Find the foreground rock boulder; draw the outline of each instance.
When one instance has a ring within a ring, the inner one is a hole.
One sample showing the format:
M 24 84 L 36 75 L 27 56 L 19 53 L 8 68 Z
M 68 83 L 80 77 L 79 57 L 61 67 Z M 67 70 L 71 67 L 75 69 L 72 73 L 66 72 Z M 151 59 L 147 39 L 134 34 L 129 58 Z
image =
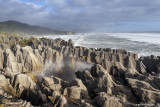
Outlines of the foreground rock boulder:
M 22 92 L 24 89 L 35 89 L 36 88 L 36 84 L 32 81 L 30 77 L 24 74 L 20 74 L 15 76 L 15 80 L 13 84 L 13 86 L 16 90 L 18 94 L 19 92 L 20 96 Z
M 0 75 L 0 87 L 3 88 L 3 89 L 8 87 L 8 82 L 4 75 Z
M 160 57 L 158 56 L 159 57 L 152 55 L 151 56 L 143 57 L 140 58 L 140 59 L 144 64 L 146 66 L 147 70 L 149 73 L 154 72 L 158 74 L 160 74 Z
M 64 91 L 63 95 L 65 95 L 71 98 L 76 99 L 90 99 L 90 96 L 88 95 L 88 91 L 86 87 L 82 82 L 80 79 L 76 79 L 74 80 L 70 83 L 70 87 L 65 88 Z
M 29 101 L 34 105 L 41 105 L 45 103 L 47 103 L 47 98 L 45 94 L 44 94 L 40 91 L 39 91 L 32 89 L 24 89 L 20 97 L 21 98 L 24 100 L 28 100 Z
M 96 98 L 95 96 L 94 102 L 95 106 L 104 107 L 123 107 L 123 103 L 120 101 L 121 100 L 115 97 L 113 97 L 107 96 L 107 94 L 103 92 L 101 92 L 101 94 L 100 92 Z

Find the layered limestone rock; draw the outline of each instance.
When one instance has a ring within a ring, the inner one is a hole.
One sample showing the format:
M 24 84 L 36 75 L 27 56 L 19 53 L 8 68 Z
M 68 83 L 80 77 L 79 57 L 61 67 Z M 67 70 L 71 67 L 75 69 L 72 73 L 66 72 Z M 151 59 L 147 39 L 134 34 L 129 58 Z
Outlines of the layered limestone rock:
M 4 107 L 5 106 L 9 106 L 20 107 L 24 106 L 25 107 L 33 107 L 30 102 L 25 101 L 27 100 L 17 99 L 13 96 L 7 93 L 2 89 L 0 87 L 0 106 Z
M 1 74 L 0 77 L 0 88 L 4 88 L 3 89 L 8 87 L 8 82 L 4 75 Z
M 22 91 L 25 89 L 35 89 L 36 88 L 36 84 L 32 81 L 30 77 L 24 74 L 18 74 L 20 75 L 16 75 L 14 80 L 15 80 L 12 85 L 14 85 L 12 86 L 16 89 L 17 93 L 21 95 Z
M 160 70 L 160 57 L 155 56 L 143 57 L 139 59 L 137 54 L 131 53 L 121 49 L 116 49 L 102 48 L 96 49 L 77 46 L 76 48 L 70 39 L 68 42 L 61 39 L 52 40 L 46 38 L 32 39 L 27 40 L 23 38 L 17 39 L 11 37 L 10 39 L 7 35 L 7 38 L 1 38 L 5 44 L 0 45 L 0 87 L 6 92 L 21 99 L 26 100 L 32 103 L 33 105 L 38 106 L 73 107 L 79 106 L 90 107 L 94 106 L 107 107 L 114 107 L 118 106 L 120 107 L 139 106 L 143 105 L 141 103 L 153 106 L 157 106 L 160 102 L 160 78 L 159 74 Z M 13 40 L 15 45 L 9 46 L 9 40 Z M 25 45 L 18 42 L 23 39 L 26 42 Z
M 152 72 L 160 74 L 160 57 L 158 56 L 159 57 L 155 56 L 151 55 L 152 56 L 145 57 L 141 57 L 140 59 L 144 64 L 147 70 L 147 72 L 152 73 L 154 73 Z
M 72 81 L 71 80 L 70 87 L 65 88 L 64 91 L 63 95 L 65 95 L 71 98 L 76 99 L 90 99 L 90 96 L 88 95 L 88 91 L 86 87 L 82 82 L 80 79 L 76 79 Z
M 103 92 L 101 92 L 101 94 L 100 92 L 94 100 L 96 100 L 94 102 L 96 106 L 103 107 L 123 107 L 123 105 L 121 101 L 119 101 L 121 100 L 115 97 L 113 97 L 107 96 L 107 94 Z
M 22 50 L 22 54 L 24 61 L 24 67 L 26 68 L 27 72 L 31 72 L 34 71 L 32 72 L 38 71 L 42 69 L 43 65 L 41 58 L 41 57 L 38 52 L 37 53 L 35 49 L 34 51 L 31 47 L 26 46 L 28 47 L 23 47 Z
M 3 52 L 0 48 L 0 70 L 4 69 L 3 68 L 4 59 Z

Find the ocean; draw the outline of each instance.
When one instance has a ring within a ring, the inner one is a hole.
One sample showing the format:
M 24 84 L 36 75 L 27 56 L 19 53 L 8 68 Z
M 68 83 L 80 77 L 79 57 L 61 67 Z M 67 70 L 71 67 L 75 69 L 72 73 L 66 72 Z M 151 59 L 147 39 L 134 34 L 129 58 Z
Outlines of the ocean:
M 57 35 L 45 36 L 45 37 L 54 39 L 59 38 L 61 38 L 67 41 L 67 40 L 72 39 L 76 47 L 77 46 L 84 46 L 90 48 L 107 48 L 120 49 L 124 49 L 130 52 L 137 53 L 138 53 L 139 57 L 142 56 L 146 56 L 153 55 L 160 56 L 160 33 L 89 33 L 91 34 L 87 33 L 89 34 L 85 34 L 69 35 Z

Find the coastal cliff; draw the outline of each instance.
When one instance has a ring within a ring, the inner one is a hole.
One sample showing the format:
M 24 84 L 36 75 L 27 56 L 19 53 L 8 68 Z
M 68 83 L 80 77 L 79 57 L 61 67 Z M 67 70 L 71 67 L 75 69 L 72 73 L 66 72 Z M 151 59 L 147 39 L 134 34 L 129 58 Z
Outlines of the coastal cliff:
M 156 56 L 149 56 L 138 58 L 138 54 L 131 53 L 121 49 L 99 48 L 100 49 L 89 48 L 78 46 L 74 46 L 71 40 L 65 41 L 61 39 L 55 39 L 55 40 L 44 38 L 33 38 L 35 37 L 27 38 L 21 37 L 16 35 L 12 35 L 8 33 L 1 33 L 0 36 L 0 98 L 2 98 L 0 102 L 9 105 L 21 105 L 29 107 L 30 106 L 44 106 L 67 107 L 120 107 L 141 106 L 145 105 L 154 106 L 160 106 L 160 57 Z M 16 101 L 11 101 L 14 99 Z

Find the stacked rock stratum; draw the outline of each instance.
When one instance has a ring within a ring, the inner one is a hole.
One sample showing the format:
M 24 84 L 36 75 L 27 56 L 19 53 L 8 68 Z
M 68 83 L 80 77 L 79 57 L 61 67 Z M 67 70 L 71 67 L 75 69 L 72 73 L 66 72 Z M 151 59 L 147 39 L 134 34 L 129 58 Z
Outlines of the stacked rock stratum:
M 8 105 L 12 104 L 16 106 L 20 106 L 19 105 L 28 107 L 35 106 L 43 106 L 66 107 L 117 107 L 156 106 L 160 106 L 160 57 L 156 56 L 150 56 L 138 58 L 138 54 L 131 53 L 121 49 L 111 49 L 105 48 L 95 49 L 93 48 L 89 49 L 85 47 L 75 46 L 72 42 L 72 40 L 66 41 L 59 39 L 54 40 L 45 38 L 25 38 L 17 36 L 3 35 L 0 39 L 0 91 L 1 89 L 0 98 L 3 100 L 0 100 L 1 105 Z

